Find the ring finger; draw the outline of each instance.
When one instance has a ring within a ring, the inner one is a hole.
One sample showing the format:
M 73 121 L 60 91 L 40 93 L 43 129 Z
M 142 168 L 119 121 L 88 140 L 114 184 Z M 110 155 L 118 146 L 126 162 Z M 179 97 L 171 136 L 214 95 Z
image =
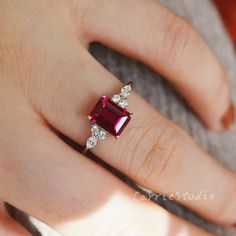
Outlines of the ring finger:
M 110 138 L 102 142 L 94 149 L 94 153 L 111 165 L 127 175 L 143 186 L 157 192 L 173 194 L 179 202 L 192 209 L 207 218 L 218 223 L 226 225 L 231 225 L 235 223 L 234 214 L 236 207 L 235 201 L 230 201 L 235 198 L 235 187 L 236 179 L 234 174 L 221 165 L 200 148 L 182 129 L 163 117 L 152 108 L 140 97 L 136 94 L 132 94 L 129 99 L 129 110 L 135 114 L 129 126 L 125 131 L 123 136 L 118 140 Z M 46 105 L 44 104 L 43 115 L 52 126 L 82 145 L 84 145 L 90 133 L 90 127 L 87 118 L 88 114 L 102 94 L 112 95 L 119 91 L 122 84 L 100 65 L 96 61 L 85 49 L 78 47 L 72 51 L 80 56 L 75 58 L 71 69 L 67 68 L 70 73 L 68 82 L 65 86 L 65 80 L 48 81 L 54 85 L 47 85 L 57 87 L 53 96 L 45 96 L 53 98 L 53 100 L 48 100 Z M 207 191 L 208 194 L 214 194 L 214 199 L 204 199 L 197 201 L 186 200 L 178 197 L 175 193 L 190 193 L 196 195 L 203 191 Z M 78 79 L 78 69 L 81 72 Z M 60 77 L 62 73 L 58 71 Z M 78 89 L 83 87 L 83 91 Z M 76 61 L 77 66 L 74 65 Z

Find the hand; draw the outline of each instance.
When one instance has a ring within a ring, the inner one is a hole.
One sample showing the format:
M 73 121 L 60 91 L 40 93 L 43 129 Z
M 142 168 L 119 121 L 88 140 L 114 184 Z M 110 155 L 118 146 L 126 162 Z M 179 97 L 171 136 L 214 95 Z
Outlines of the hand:
M 201 38 L 189 23 L 157 2 L 150 0 L 62 0 L 54 1 L 10 0 L 0 2 L 0 167 L 0 198 L 51 226 L 63 235 L 173 235 L 177 232 L 185 232 L 185 235 L 209 235 L 208 233 L 173 215 L 150 201 L 134 201 L 135 191 L 127 186 L 107 171 L 68 146 L 58 137 L 57 132 L 62 133 L 83 146 L 90 133 L 90 126 L 86 117 L 102 94 L 112 95 L 118 91 L 122 84 L 93 58 L 87 50 L 90 42 L 97 41 L 145 63 L 168 78 L 209 128 L 220 130 L 229 128 L 233 121 L 233 108 L 231 104 L 229 82 L 222 67 Z M 141 185 L 155 192 L 166 193 L 186 192 L 195 193 L 205 189 L 214 194 L 214 200 L 191 201 L 180 198 L 179 202 L 207 219 L 224 226 L 231 226 L 236 223 L 235 213 L 236 207 L 236 178 L 234 174 L 219 164 L 205 152 L 180 128 L 162 116 L 136 94 L 132 94 L 129 99 L 129 110 L 135 114 L 129 126 L 118 141 L 110 137 L 92 150 L 101 159 L 119 170 Z

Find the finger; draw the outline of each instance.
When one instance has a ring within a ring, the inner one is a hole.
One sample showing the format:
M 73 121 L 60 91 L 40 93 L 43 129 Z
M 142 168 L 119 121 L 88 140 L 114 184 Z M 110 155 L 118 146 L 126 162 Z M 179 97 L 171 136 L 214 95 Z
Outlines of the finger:
M 3 201 L 0 200 L 0 235 L 3 236 L 29 236 L 30 234 L 22 227 L 12 218 L 9 216 L 5 209 Z
M 235 175 L 218 163 L 198 146 L 184 131 L 163 117 L 155 111 L 142 99 L 138 95 L 132 94 L 129 100 L 129 109 L 134 115 L 130 125 L 118 141 L 111 137 L 103 142 L 99 142 L 99 145 L 93 150 L 95 154 L 111 165 L 118 169 L 145 187 L 157 192 L 173 194 L 178 201 L 194 210 L 206 218 L 225 225 L 232 225 L 235 221 L 235 216 L 236 202 L 233 200 L 235 196 L 235 186 L 236 180 Z M 103 94 L 110 96 L 120 91 L 121 83 L 116 79 L 101 66 L 84 50 L 78 50 L 79 58 L 73 59 L 79 64 L 66 69 L 71 72 L 68 86 L 62 86 L 65 80 L 61 79 L 52 81 L 55 88 L 62 88 L 58 90 L 52 90 L 44 108 L 43 114 L 46 120 L 53 126 L 83 146 L 90 133 L 90 128 L 87 116 L 94 106 L 100 96 Z M 183 194 L 187 192 L 192 195 L 197 196 L 206 191 L 207 199 L 193 200 L 186 199 L 182 196 L 178 200 L 178 193 Z M 83 60 L 83 67 L 78 66 L 81 64 L 80 60 Z M 214 199 L 211 199 L 211 195 L 214 195 Z M 78 80 L 78 69 L 80 73 Z M 59 70 L 57 74 L 62 74 Z M 83 87 L 83 91 L 78 89 Z
M 218 130 L 227 129 L 232 125 L 234 118 L 233 106 L 230 97 L 230 88 L 228 79 L 221 65 L 203 40 L 192 26 L 184 19 L 166 8 L 156 1 L 148 0 L 113 1 L 106 0 L 97 2 L 101 3 L 92 5 L 87 17 L 85 34 L 89 41 L 97 41 L 105 44 L 125 54 L 138 59 L 147 64 L 166 77 L 176 88 L 198 114 L 208 127 Z
M 13 132 L 17 142 L 13 143 L 14 149 L 6 139 L 1 136 L 1 150 L 3 150 L 0 162 L 0 196 L 16 207 L 47 223 L 63 235 L 73 236 L 74 235 L 112 235 L 169 235 L 169 231 L 178 232 L 184 232 L 185 235 L 210 235 L 210 234 L 166 212 L 165 210 L 149 201 L 138 201 L 138 196 L 134 199 L 135 192 L 119 180 L 96 164 L 70 148 L 64 143 L 43 124 L 35 120 L 29 119 L 25 122 L 26 116 L 18 117 L 16 122 L 12 124 L 12 118 L 5 120 L 3 134 L 7 129 L 9 136 Z M 157 227 L 157 222 L 161 223 L 162 227 Z M 22 129 L 25 131 L 22 136 Z

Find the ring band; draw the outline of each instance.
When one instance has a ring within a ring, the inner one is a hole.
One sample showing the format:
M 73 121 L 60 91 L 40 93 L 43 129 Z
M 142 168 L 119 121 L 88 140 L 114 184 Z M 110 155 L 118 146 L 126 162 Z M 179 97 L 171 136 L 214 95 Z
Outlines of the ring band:
M 108 96 L 104 95 L 100 98 L 93 109 L 88 117 L 90 121 L 91 125 L 91 136 L 87 139 L 86 146 L 83 151 L 84 155 L 89 149 L 94 148 L 99 140 L 103 140 L 107 138 L 109 134 L 119 139 L 119 137 L 126 127 L 130 121 L 133 114 L 127 111 L 128 105 L 128 101 L 127 99 L 131 92 L 133 86 L 133 82 L 129 82 L 122 88 L 119 94 L 116 94 L 110 98 Z

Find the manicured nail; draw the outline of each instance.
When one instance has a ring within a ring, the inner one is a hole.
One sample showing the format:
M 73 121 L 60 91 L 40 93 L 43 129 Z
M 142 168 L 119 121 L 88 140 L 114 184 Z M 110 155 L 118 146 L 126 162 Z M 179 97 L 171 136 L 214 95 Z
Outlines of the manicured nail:
M 221 122 L 223 129 L 227 130 L 231 128 L 234 122 L 235 118 L 235 109 L 233 103 L 231 103 L 229 107 L 223 117 L 222 116 Z

